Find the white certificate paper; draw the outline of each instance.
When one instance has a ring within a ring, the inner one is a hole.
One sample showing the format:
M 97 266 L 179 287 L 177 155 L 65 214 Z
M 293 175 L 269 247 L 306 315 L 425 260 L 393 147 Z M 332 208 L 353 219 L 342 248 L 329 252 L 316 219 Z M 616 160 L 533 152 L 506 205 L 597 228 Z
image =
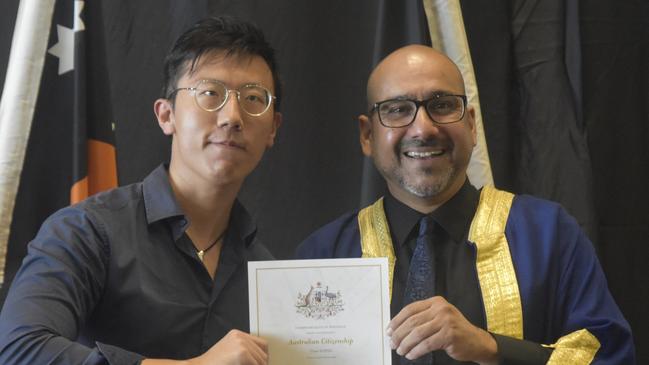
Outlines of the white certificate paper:
M 269 344 L 269 365 L 355 365 L 360 364 L 391 365 L 391 354 L 386 329 L 389 322 L 389 301 L 388 266 L 386 258 L 360 258 L 356 259 L 262 261 L 248 262 L 250 326 L 251 334 L 265 338 Z

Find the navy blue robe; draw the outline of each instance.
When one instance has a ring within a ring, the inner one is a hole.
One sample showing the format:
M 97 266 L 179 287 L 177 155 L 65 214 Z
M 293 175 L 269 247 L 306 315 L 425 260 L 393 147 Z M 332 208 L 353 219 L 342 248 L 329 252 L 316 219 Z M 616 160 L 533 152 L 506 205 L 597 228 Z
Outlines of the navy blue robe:
M 597 338 L 600 344 L 592 364 L 635 364 L 634 346 L 630 328 L 608 290 L 607 282 L 592 245 L 573 217 L 557 204 L 525 195 L 514 197 L 505 227 L 505 232 L 518 284 L 522 309 L 523 339 L 542 344 L 553 344 L 562 337 L 584 328 Z M 361 240 L 358 221 L 358 211 L 344 215 L 313 233 L 297 248 L 296 257 L 301 259 L 361 257 Z

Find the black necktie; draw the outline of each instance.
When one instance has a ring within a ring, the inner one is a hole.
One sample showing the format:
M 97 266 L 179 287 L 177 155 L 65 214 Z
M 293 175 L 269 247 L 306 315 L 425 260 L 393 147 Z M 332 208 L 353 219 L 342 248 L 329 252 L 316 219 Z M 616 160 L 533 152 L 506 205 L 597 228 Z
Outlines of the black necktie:
M 413 302 L 429 298 L 433 296 L 435 291 L 435 282 L 433 262 L 434 262 L 432 249 L 432 231 L 434 223 L 433 219 L 429 216 L 425 216 L 421 218 L 419 225 L 419 233 L 416 240 L 416 246 L 413 252 L 410 264 L 408 277 L 404 294 L 404 307 Z M 433 364 L 432 354 L 427 354 L 414 361 L 409 361 L 403 356 L 401 364 Z

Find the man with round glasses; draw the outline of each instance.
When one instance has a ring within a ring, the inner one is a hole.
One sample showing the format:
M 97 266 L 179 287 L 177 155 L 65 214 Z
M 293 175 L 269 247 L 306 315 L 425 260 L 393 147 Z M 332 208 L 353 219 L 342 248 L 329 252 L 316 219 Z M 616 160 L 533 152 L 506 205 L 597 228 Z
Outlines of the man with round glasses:
M 528 196 L 511 194 L 488 186 L 478 190 L 469 184 L 466 171 L 476 139 L 474 108 L 467 104 L 462 76 L 456 65 L 447 57 L 428 47 L 412 45 L 397 50 L 380 62 L 370 75 L 367 86 L 368 114 L 359 116 L 360 142 L 363 153 L 371 158 L 388 185 L 388 193 L 374 204 L 359 211 L 346 214 L 315 232 L 297 248 L 296 258 L 387 257 L 389 264 L 392 320 L 386 330 L 393 350 L 393 364 L 452 364 L 469 362 L 483 364 L 634 364 L 634 348 L 630 329 L 608 290 L 605 278 L 591 244 L 574 219 L 557 204 Z
M 255 84 L 246 84 L 236 90 L 230 90 L 223 82 L 216 80 L 204 80 L 199 81 L 195 87 L 176 88 L 167 99 L 181 90 L 188 90 L 194 95 L 196 106 L 206 111 L 211 112 L 217 111 L 223 107 L 227 102 L 230 96 L 230 92 L 235 92 L 240 108 L 247 114 L 254 117 L 262 115 L 270 108 L 275 97 L 268 89 L 261 85 Z
M 63 209 L 48 218 L 28 249 L 28 254 L 10 289 L 0 319 L 0 364 L 152 364 L 202 364 L 253 365 L 268 364 L 267 341 L 248 334 L 247 261 L 272 259 L 271 253 L 256 239 L 256 228 L 250 216 L 236 198 L 242 183 L 258 164 L 266 149 L 272 147 L 281 121 L 279 110 L 280 86 L 274 52 L 259 29 L 248 23 L 227 17 L 201 20 L 180 36 L 165 59 L 162 97 L 154 102 L 154 111 L 163 133 L 171 137 L 171 158 L 169 164 L 160 166 L 141 182 L 94 196 L 77 205 Z

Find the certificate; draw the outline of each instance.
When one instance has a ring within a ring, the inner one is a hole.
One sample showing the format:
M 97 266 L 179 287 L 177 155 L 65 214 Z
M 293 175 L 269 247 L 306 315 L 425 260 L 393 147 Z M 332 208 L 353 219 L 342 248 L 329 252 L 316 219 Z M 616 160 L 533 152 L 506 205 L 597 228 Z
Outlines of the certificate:
M 386 258 L 361 258 L 355 259 L 298 260 L 248 262 L 250 326 L 251 334 L 265 338 L 269 345 L 269 365 L 355 365 L 360 364 L 391 365 L 391 353 L 386 331 L 389 320 L 389 302 L 388 267 Z

